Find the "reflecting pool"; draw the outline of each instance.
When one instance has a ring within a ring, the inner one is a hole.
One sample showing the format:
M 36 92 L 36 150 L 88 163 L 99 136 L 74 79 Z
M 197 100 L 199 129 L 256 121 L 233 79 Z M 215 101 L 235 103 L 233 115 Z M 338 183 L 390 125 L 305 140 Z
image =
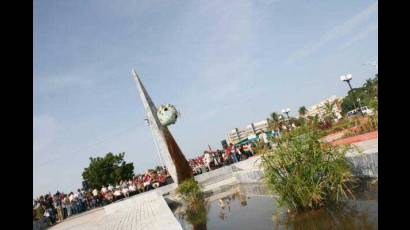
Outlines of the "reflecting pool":
M 205 230 L 214 230 L 245 229 L 256 230 L 291 229 L 378 229 L 378 195 L 377 182 L 364 181 L 357 191 L 355 200 L 347 200 L 336 207 L 329 207 L 311 211 L 294 214 L 290 214 L 283 208 L 278 207 L 274 197 L 263 184 L 236 184 L 216 193 L 209 195 L 204 203 L 200 213 L 190 213 L 186 211 L 182 213 L 175 212 L 176 217 L 180 222 L 184 229 Z

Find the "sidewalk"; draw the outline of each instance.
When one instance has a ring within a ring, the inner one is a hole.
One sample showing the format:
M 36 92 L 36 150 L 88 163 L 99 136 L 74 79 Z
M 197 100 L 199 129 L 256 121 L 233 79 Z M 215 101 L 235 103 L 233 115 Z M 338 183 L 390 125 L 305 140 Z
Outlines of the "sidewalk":
M 378 135 L 378 131 L 374 131 L 372 132 L 371 132 L 355 136 L 345 138 L 341 139 L 331 142 L 333 145 L 350 144 L 361 142 L 373 139 L 377 139 Z

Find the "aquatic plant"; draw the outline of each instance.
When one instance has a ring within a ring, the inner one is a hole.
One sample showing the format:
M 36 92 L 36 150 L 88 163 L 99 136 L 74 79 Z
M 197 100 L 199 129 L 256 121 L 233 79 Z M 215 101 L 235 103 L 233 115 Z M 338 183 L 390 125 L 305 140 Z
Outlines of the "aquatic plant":
M 320 140 L 321 133 L 317 129 L 306 126 L 284 134 L 278 143 L 275 149 L 269 150 L 262 154 L 262 166 L 264 170 L 264 178 L 268 185 L 275 193 L 279 195 L 278 203 L 282 206 L 286 205 L 290 210 L 297 210 L 316 209 L 326 205 L 328 203 L 338 202 L 342 198 L 353 197 L 352 188 L 354 184 L 354 178 L 351 170 L 353 165 L 345 158 L 345 153 L 349 150 L 350 146 L 334 146 Z
M 195 181 L 192 177 L 191 179 L 187 179 L 182 182 L 178 187 L 177 189 L 177 193 L 180 195 L 183 200 L 189 203 L 195 203 L 196 201 L 203 200 L 204 198 L 204 194 L 201 189 L 197 181 Z
M 187 205 L 185 213 L 188 221 L 193 225 L 194 229 L 206 229 L 206 225 L 208 210 L 206 204 L 204 193 L 202 192 L 201 188 L 198 183 L 198 182 L 191 178 L 192 179 L 187 179 L 180 184 L 177 189 L 177 193 L 179 194 L 181 198 Z

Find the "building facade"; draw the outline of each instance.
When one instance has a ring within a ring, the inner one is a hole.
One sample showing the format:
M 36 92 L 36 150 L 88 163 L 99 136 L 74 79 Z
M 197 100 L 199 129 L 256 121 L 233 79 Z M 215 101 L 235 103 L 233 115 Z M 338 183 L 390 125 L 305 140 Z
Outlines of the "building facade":
M 316 115 L 322 120 L 326 114 L 325 104 L 327 103 L 331 103 L 335 102 L 335 104 L 332 111 L 335 116 L 335 120 L 338 120 L 342 118 L 341 112 L 342 114 L 341 106 L 341 102 L 343 98 L 344 97 L 342 97 L 333 96 L 321 101 L 318 103 L 307 108 L 307 113 L 306 111 L 305 117 L 315 117 Z
M 266 119 L 261 121 L 252 123 L 242 129 L 236 128 L 230 131 L 226 136 L 226 141 L 228 145 L 232 143 L 232 144 L 236 144 L 245 139 L 248 139 L 248 137 L 252 137 L 258 133 L 260 131 L 264 131 L 265 133 L 268 129 L 268 122 Z

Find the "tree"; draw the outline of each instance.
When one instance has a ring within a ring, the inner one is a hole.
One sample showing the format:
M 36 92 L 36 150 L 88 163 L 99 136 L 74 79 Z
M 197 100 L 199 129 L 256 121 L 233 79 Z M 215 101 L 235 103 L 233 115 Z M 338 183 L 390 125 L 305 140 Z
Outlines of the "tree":
M 134 174 L 133 172 L 134 168 L 133 163 L 125 163 L 124 158 L 125 153 L 119 153 L 117 156 L 112 153 L 108 153 L 103 157 L 95 157 L 97 158 L 90 157 L 90 163 L 88 167 L 84 169 L 82 175 L 84 180 L 87 181 L 91 188 L 100 188 L 107 185 L 111 184 L 115 184 L 122 180 L 127 180 L 132 178 Z
M 278 128 L 279 122 L 279 116 L 276 112 L 272 112 L 270 116 L 267 120 L 268 120 L 269 128 L 273 130 Z
M 155 171 L 158 171 L 156 172 L 163 170 L 163 167 L 158 165 L 158 166 L 155 167 Z
M 306 115 L 307 111 L 306 107 L 305 106 L 301 106 L 298 111 L 300 116 L 302 116 L 302 117 Z
M 279 118 L 279 116 L 276 112 L 272 112 L 270 116 L 270 119 L 274 121 L 274 122 L 278 122 Z

